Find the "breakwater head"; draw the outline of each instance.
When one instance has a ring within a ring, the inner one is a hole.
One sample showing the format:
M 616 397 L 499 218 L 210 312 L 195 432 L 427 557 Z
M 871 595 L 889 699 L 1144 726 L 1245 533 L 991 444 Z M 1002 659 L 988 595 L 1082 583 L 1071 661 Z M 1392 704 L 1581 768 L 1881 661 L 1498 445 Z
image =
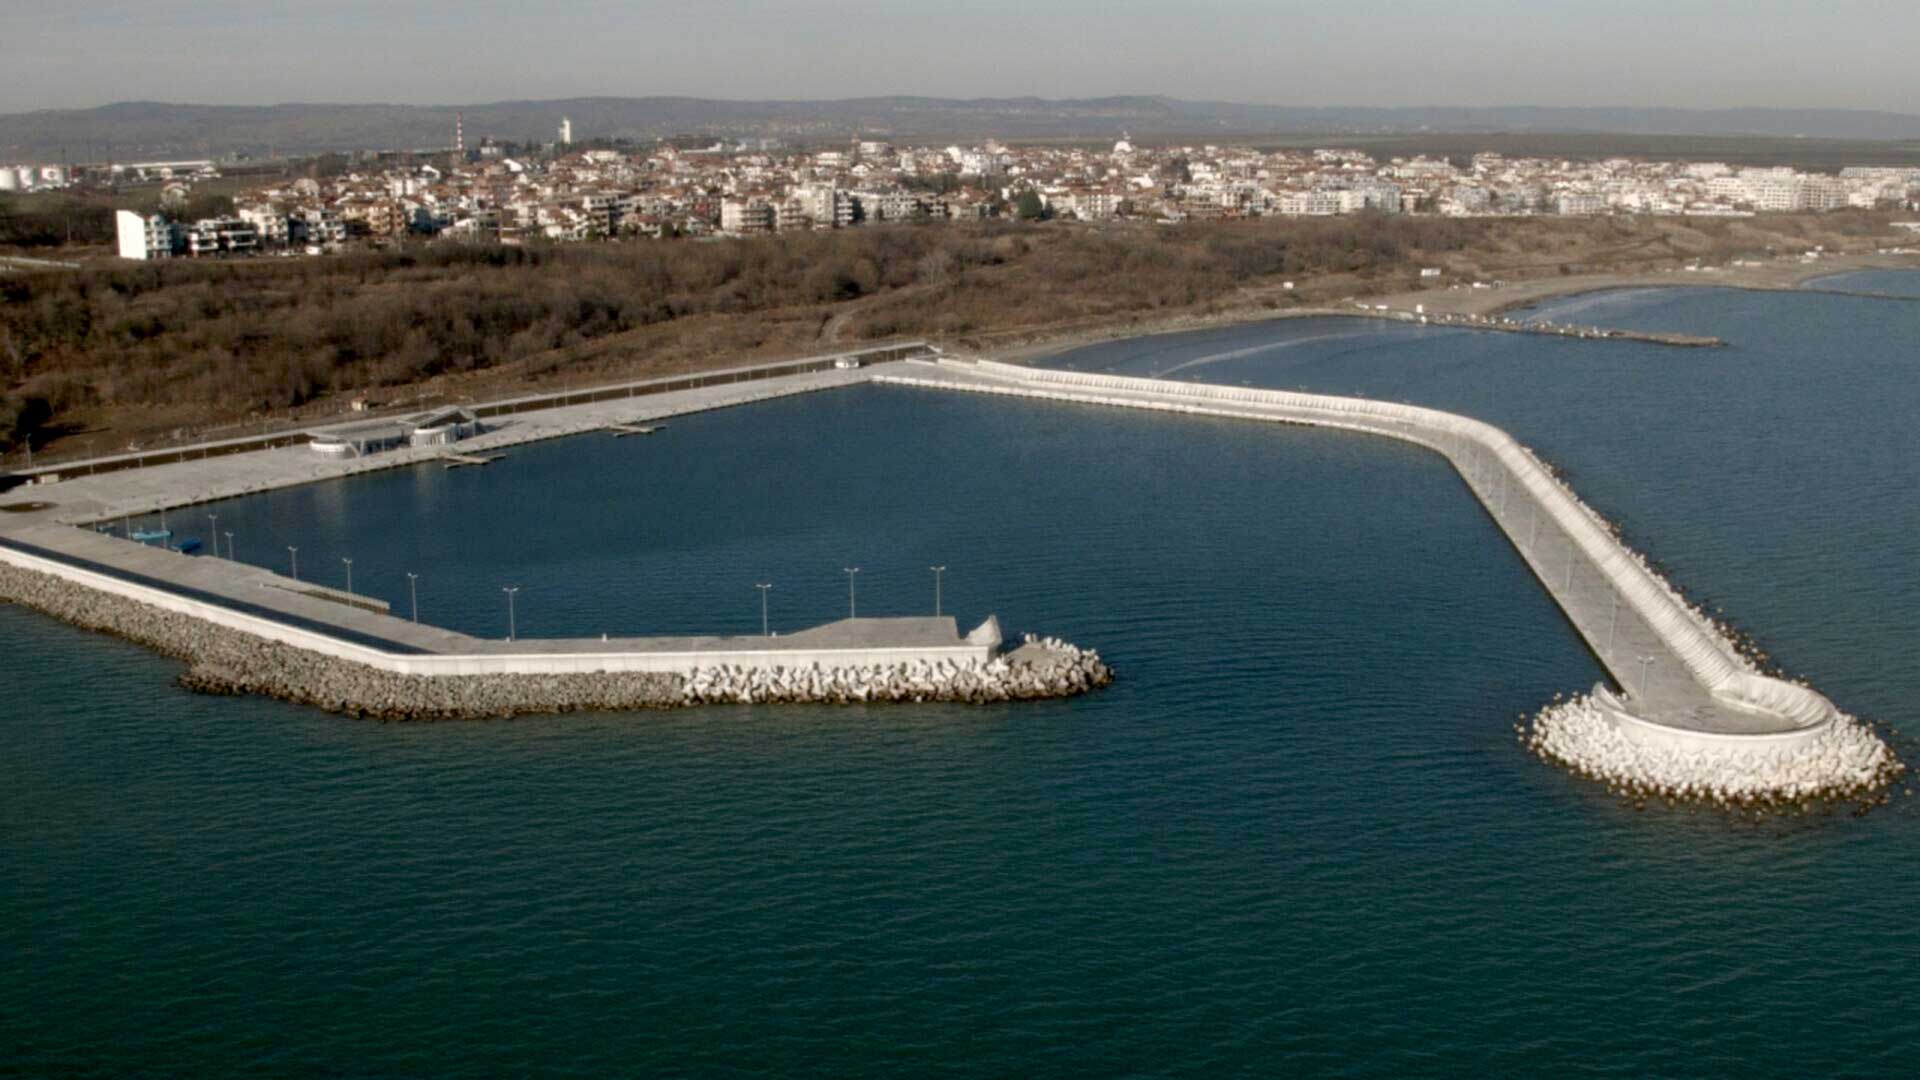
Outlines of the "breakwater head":
M 1636 800 L 1659 798 L 1758 808 L 1826 800 L 1875 801 L 1905 768 L 1871 729 L 1811 688 L 1761 673 L 1718 625 L 1688 602 L 1533 453 L 1495 425 L 1434 409 L 1364 399 L 1074 372 L 950 358 L 897 365 L 872 377 L 880 383 L 1334 428 L 1394 438 L 1433 450 L 1448 460 L 1616 683 L 1548 704 L 1519 734 L 1527 749 Z

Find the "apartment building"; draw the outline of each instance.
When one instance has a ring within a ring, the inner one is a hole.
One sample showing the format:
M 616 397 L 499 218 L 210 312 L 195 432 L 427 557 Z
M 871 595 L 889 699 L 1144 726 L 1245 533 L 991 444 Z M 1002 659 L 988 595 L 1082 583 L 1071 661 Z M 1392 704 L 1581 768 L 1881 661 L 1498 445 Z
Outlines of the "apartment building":
M 177 240 L 175 226 L 166 218 L 160 214 L 143 215 L 127 210 L 120 210 L 115 213 L 118 255 L 123 258 L 143 260 L 172 258 L 176 252 Z
M 751 200 L 729 199 L 722 202 L 720 214 L 720 228 L 722 232 L 739 235 L 762 234 L 775 230 L 777 219 L 774 206 L 763 199 L 756 198 Z
M 205 257 L 221 255 L 246 255 L 256 253 L 260 246 L 259 237 L 250 222 L 237 216 L 203 219 L 192 223 L 184 230 L 187 252 L 194 257 Z

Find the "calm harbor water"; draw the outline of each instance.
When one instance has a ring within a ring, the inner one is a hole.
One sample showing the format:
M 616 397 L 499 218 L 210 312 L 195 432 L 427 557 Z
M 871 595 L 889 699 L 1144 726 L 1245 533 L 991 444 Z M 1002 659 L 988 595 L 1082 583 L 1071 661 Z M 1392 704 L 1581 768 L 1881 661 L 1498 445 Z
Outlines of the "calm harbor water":
M 680 419 L 650 439 L 587 437 L 520 448 L 488 469 L 402 471 L 211 506 L 242 558 L 280 569 L 297 544 L 303 576 L 376 594 L 406 611 L 408 570 L 419 572 L 424 620 L 500 636 L 512 584 L 523 635 L 757 631 L 757 581 L 772 581 L 776 629 L 838 617 L 856 564 L 863 615 L 929 611 L 933 564 L 947 564 L 947 608 L 1100 647 L 1122 678 L 1101 695 L 1028 707 L 755 708 L 411 726 L 356 722 L 262 700 L 199 698 L 171 686 L 177 664 L 13 608 L 0 608 L 0 956 L 0 1075 L 1175 1074 L 1904 1075 L 1920 1038 L 1913 897 L 1920 886 L 1920 819 L 1907 799 L 1874 814 L 1758 826 L 1660 808 L 1638 813 L 1520 753 L 1514 717 L 1604 676 L 1445 463 L 1417 449 L 1341 434 L 869 387 Z M 1914 351 L 1920 304 L 1818 295 L 1649 289 L 1565 299 L 1546 315 L 1726 337 L 1729 349 L 1685 350 L 1317 319 L 1091 346 L 1056 360 L 1073 367 L 1411 399 L 1499 422 L 1536 447 L 1694 594 L 1711 598 L 1844 707 L 1903 729 L 1920 725 L 1920 467 Z

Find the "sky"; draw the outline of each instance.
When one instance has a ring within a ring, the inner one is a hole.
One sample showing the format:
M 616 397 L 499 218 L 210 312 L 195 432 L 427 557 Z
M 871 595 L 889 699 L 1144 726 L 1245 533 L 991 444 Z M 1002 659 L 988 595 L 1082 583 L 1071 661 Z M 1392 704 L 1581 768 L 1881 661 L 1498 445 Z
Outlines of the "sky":
M 0 112 L 83 107 L 133 99 L 227 105 L 317 102 L 448 104 L 586 96 L 680 95 L 736 99 L 822 99 L 874 95 L 1089 97 L 1124 93 L 1281 105 L 1564 105 L 1920 109 L 1920 18 L 1913 0 L 1316 0 L 1024 0 L 614 2 L 600 0 L 0 0 Z

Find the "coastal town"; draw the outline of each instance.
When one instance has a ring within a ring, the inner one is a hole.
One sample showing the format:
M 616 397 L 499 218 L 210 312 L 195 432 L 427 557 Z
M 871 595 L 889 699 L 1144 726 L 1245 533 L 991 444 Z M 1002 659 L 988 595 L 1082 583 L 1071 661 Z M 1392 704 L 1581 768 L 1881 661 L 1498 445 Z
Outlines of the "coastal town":
M 136 259 L 331 252 L 430 239 L 502 244 L 767 234 L 895 222 L 965 221 L 995 218 L 1165 222 L 1377 213 L 1461 217 L 1624 214 L 1738 217 L 1772 213 L 1920 207 L 1920 168 L 1855 166 L 1828 173 L 1694 161 L 1548 159 L 1479 153 L 1464 161 L 1418 156 L 1382 160 L 1350 148 L 1266 150 L 1230 145 L 1137 145 L 1124 135 L 1109 147 L 1005 144 L 913 146 L 862 138 L 829 148 L 786 148 L 768 141 L 683 145 L 691 140 L 576 145 L 571 121 L 561 120 L 555 141 L 534 145 L 468 140 L 456 129 L 452 148 L 431 154 L 364 154 L 338 159 L 338 167 L 243 189 L 215 216 L 186 217 L 198 189 L 222 176 L 222 162 L 125 163 L 108 167 L 17 166 L 0 169 L 0 189 L 35 192 L 72 185 L 159 186 L 158 212 L 119 211 L 116 222 L 119 255 Z

